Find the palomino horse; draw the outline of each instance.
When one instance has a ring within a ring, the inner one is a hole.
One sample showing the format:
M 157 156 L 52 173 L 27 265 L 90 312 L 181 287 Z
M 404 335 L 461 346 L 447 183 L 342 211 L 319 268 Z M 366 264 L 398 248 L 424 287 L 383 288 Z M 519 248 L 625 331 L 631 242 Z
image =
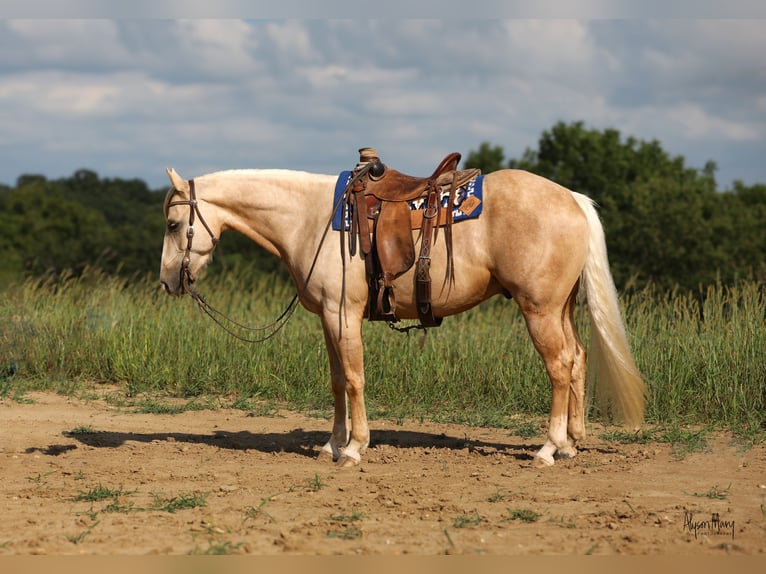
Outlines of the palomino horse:
M 462 312 L 497 294 L 511 295 L 520 308 L 535 347 L 543 359 L 553 389 L 547 439 L 535 456 L 535 466 L 553 466 L 555 457 L 573 457 L 576 443 L 585 437 L 586 352 L 576 330 L 573 312 L 581 282 L 585 289 L 592 328 L 591 363 L 587 382 L 599 385 L 598 396 L 607 397 L 610 407 L 629 427 L 642 424 L 645 395 L 644 383 L 632 359 L 620 312 L 617 294 L 609 268 L 603 230 L 592 200 L 546 179 L 520 170 L 502 170 L 485 175 L 481 217 L 453 225 L 453 254 L 454 283 L 450 289 L 434 290 L 432 302 L 436 316 L 443 317 Z M 187 181 L 169 168 L 170 188 L 165 204 L 166 228 L 159 279 L 167 292 L 176 296 L 188 292 L 209 260 L 221 232 L 237 230 L 283 261 L 295 283 L 302 306 L 320 316 L 329 359 L 334 407 L 333 433 L 321 450 L 341 466 L 356 465 L 371 441 L 365 407 L 362 329 L 368 295 L 364 261 L 341 253 L 339 231 L 325 232 L 333 211 L 334 176 L 284 170 L 235 170 L 212 173 Z M 416 319 L 413 269 L 395 280 L 398 318 Z M 432 248 L 432 275 L 443 278 L 446 264 L 445 241 L 436 241 Z M 205 229 L 195 235 L 192 227 L 196 216 Z

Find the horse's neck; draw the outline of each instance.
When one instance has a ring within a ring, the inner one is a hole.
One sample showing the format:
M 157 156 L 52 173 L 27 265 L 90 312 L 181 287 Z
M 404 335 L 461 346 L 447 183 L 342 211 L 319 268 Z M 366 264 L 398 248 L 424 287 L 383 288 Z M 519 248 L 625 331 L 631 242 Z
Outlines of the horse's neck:
M 207 182 L 205 199 L 221 208 L 225 214 L 222 219 L 222 230 L 233 229 L 243 234 L 271 253 L 283 259 L 286 254 L 295 252 L 311 235 L 310 231 L 319 225 L 320 220 L 329 218 L 332 210 L 332 191 L 335 178 L 331 176 L 284 170 L 243 170 L 213 174 Z

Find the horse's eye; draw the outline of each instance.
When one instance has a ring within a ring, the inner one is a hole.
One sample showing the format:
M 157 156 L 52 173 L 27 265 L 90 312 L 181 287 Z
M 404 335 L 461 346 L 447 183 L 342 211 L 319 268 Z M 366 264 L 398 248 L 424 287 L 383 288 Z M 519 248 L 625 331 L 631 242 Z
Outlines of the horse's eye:
M 167 226 L 167 230 L 172 233 L 176 232 L 179 228 L 180 224 L 178 221 L 168 221 Z

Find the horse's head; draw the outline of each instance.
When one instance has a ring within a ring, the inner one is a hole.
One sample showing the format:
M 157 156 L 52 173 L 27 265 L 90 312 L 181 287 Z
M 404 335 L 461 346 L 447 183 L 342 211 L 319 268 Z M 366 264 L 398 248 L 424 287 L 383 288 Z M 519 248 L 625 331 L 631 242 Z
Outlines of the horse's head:
M 166 221 L 166 228 L 163 245 L 160 275 L 160 280 L 167 293 L 174 295 L 181 295 L 192 291 L 192 285 L 211 258 L 213 250 L 218 241 L 220 226 L 217 216 L 211 205 L 198 197 L 194 180 L 187 181 L 180 177 L 176 171 L 172 169 L 166 169 L 171 182 L 171 187 L 167 194 L 164 205 L 164 213 Z M 202 225 L 202 233 L 195 227 L 195 221 Z M 204 204 L 205 216 L 200 209 L 200 203 Z

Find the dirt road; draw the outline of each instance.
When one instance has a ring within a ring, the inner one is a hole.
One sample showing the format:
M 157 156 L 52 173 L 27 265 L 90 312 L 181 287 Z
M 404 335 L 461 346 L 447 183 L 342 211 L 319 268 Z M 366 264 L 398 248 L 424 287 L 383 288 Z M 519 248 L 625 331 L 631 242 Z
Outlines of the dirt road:
M 137 414 L 129 408 L 117 408 L 100 399 L 87 401 L 45 393 L 29 393 L 25 402 L 0 399 L 0 554 L 94 554 L 105 555 L 213 553 L 254 554 L 672 554 L 761 554 L 766 552 L 766 445 L 742 451 L 724 433 L 713 436 L 706 450 L 678 458 L 667 444 L 620 444 L 599 439 L 600 427 L 589 425 L 590 435 L 577 458 L 540 470 L 531 467 L 531 458 L 543 435 L 526 440 L 505 430 L 430 423 L 372 421 L 373 443 L 360 467 L 338 470 L 316 456 L 329 431 L 329 421 L 288 412 L 262 417 L 231 409 L 194 411 L 171 415 Z

